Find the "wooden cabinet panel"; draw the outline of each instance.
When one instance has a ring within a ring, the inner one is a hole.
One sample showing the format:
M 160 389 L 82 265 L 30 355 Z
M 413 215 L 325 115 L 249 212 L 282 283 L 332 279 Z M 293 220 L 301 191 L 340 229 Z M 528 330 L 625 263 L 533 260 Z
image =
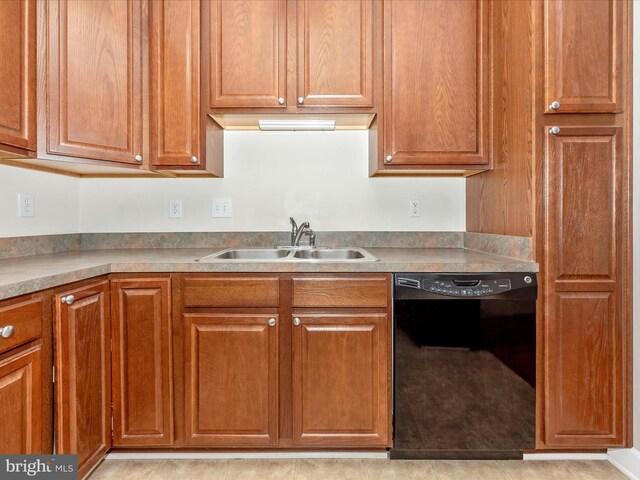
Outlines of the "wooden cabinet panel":
M 278 445 L 278 316 L 261 314 L 185 314 L 184 319 L 185 343 L 185 407 L 186 443 L 191 445 L 212 446 L 243 446 Z M 271 319 L 276 320 L 273 326 L 268 325 Z
M 293 279 L 293 307 L 378 307 L 387 308 L 390 283 L 389 277 L 369 278 L 350 278 L 342 276 L 337 278 L 327 277 L 304 278 L 298 277 Z
M 79 477 L 83 477 L 104 456 L 111 446 L 111 398 L 109 281 L 104 281 L 54 296 L 55 314 L 54 339 L 56 378 L 55 383 L 56 427 L 56 448 L 58 454 L 78 454 Z M 62 298 L 73 294 L 74 300 L 70 305 L 61 302 Z
M 8 338 L 4 338 L 0 337 L 0 353 L 7 351 L 15 347 L 35 339 L 41 337 L 42 333 L 43 301 L 41 298 L 37 298 L 0 306 L 0 327 L 13 326 L 14 330 L 13 334 Z
M 135 155 L 142 155 L 142 66 L 141 1 L 99 0 L 92 1 L 71 0 L 63 2 L 51 1 L 47 2 L 48 14 L 48 130 L 47 149 L 49 153 L 136 164 Z
M 320 2 L 311 0 L 297 0 L 297 63 L 298 67 L 297 84 L 297 98 L 303 97 L 303 103 L 297 106 L 338 106 L 373 107 L 373 3 L 369 0 L 329 0 Z
M 321 314 L 297 315 L 293 314 L 302 321 L 299 326 L 293 326 L 292 339 L 293 369 L 293 441 L 295 445 L 316 446 L 387 446 L 389 441 L 390 390 L 388 366 L 389 356 L 387 345 L 388 326 L 389 320 L 386 314 Z
M 0 361 L 0 426 L 0 453 L 5 454 L 31 454 L 44 453 L 41 447 L 42 378 L 41 373 L 42 363 L 41 346 L 36 346 Z
M 579 0 L 545 0 L 544 16 L 545 46 L 545 99 L 547 107 L 556 100 L 561 105 L 556 111 L 548 107 L 547 112 L 617 112 L 621 111 L 623 53 L 622 52 L 624 21 L 623 10 L 627 8 L 625 1 Z
M 277 307 L 279 303 L 279 277 L 241 277 L 230 275 L 222 275 L 212 278 L 185 277 L 184 298 L 185 306 L 190 307 Z
M 150 122 L 152 165 L 187 165 L 191 166 L 203 163 L 200 134 L 200 0 L 166 0 L 161 2 L 153 1 L 149 3 L 150 15 L 150 105 L 151 109 Z
M 391 157 L 391 165 L 444 165 L 487 164 L 489 116 L 489 77 L 488 58 L 489 3 L 474 0 L 442 1 L 409 0 L 401 2 L 386 0 L 384 9 L 384 158 Z
M 548 133 L 545 173 L 549 188 L 546 211 L 547 251 L 544 267 L 544 311 L 546 342 L 545 441 L 546 447 L 602 447 L 621 446 L 624 441 L 624 427 L 627 417 L 623 378 L 624 336 L 627 322 L 624 305 L 624 291 L 628 287 L 624 279 L 623 260 L 626 256 L 623 238 L 623 186 L 624 168 L 622 127 L 562 127 L 557 137 Z
M 170 305 L 170 281 L 167 277 L 130 280 L 112 280 L 112 363 L 114 431 L 113 444 L 117 446 L 168 445 L 173 444 L 173 408 L 171 328 Z
M 30 150 L 35 150 L 36 114 L 36 0 L 3 0 L 0 4 L 0 70 L 0 137 L 0 143 Z
M 284 107 L 286 103 L 280 104 L 278 98 L 286 99 L 286 0 L 265 0 L 256 2 L 252 0 L 211 0 L 209 27 L 211 33 L 210 38 L 210 90 L 209 99 L 211 108 L 232 107 L 242 108 L 253 107 Z

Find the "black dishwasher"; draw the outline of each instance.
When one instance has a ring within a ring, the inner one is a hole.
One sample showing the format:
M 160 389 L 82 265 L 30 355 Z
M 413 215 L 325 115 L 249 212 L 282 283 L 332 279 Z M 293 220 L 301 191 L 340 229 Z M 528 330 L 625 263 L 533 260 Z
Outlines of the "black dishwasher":
M 535 273 L 494 273 L 472 274 L 438 273 L 396 273 L 394 279 L 394 440 L 391 458 L 410 458 L 511 459 L 522 458 L 522 452 L 535 449 L 536 307 L 537 285 Z

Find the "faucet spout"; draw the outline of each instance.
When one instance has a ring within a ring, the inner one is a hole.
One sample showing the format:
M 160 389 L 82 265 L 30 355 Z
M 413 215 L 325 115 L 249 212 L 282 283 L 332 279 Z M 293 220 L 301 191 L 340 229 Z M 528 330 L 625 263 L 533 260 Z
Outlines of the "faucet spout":
M 300 240 L 303 234 L 308 234 L 309 226 L 310 226 L 309 222 L 303 222 L 298 228 L 294 239 L 293 246 L 299 246 Z

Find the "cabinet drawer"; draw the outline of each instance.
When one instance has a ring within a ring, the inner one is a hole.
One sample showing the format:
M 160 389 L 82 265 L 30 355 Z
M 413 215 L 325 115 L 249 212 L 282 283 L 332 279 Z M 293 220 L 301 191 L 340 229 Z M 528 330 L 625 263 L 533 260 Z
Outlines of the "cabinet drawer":
M 8 338 L 0 337 L 0 353 L 7 351 L 17 346 L 40 337 L 41 335 L 43 306 L 41 299 L 30 299 L 23 302 L 6 305 L 0 304 L 0 327 L 13 326 L 14 330 L 12 335 Z
M 217 278 L 186 278 L 184 291 L 185 307 L 277 307 L 279 303 L 279 279 L 275 277 L 221 277 Z
M 383 308 L 388 306 L 388 283 L 386 278 L 382 277 L 375 278 L 294 278 L 293 283 L 293 307 L 378 307 Z

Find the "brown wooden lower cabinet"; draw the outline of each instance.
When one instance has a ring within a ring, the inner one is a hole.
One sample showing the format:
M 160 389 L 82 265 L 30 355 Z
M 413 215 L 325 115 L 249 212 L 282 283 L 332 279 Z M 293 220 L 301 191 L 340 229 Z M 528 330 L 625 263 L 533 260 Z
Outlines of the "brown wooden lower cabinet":
M 388 442 L 388 423 L 390 406 L 388 400 L 389 385 L 388 370 L 388 317 L 386 313 L 354 314 L 350 313 L 294 314 L 292 339 L 293 367 L 293 442 L 298 445 L 313 446 L 386 446 Z
M 622 127 L 562 127 L 557 135 L 548 135 L 545 171 L 549 188 L 546 209 L 547 234 L 544 263 L 541 267 L 544 281 L 543 304 L 546 342 L 545 415 L 545 443 L 547 448 L 601 448 L 625 445 L 628 417 L 628 342 L 630 330 L 625 291 L 629 290 L 625 263 L 628 233 L 624 218 L 626 201 L 623 179 L 628 177 L 623 158 L 623 142 Z
M 223 314 L 185 314 L 184 319 L 185 351 L 185 407 L 186 443 L 191 445 L 210 446 L 272 446 L 278 443 L 278 333 L 278 314 Z
M 170 300 L 170 278 L 115 279 L 111 281 L 112 319 L 112 361 L 114 446 L 160 446 L 171 445 L 173 441 L 173 402 Z
M 56 451 L 60 454 L 78 454 L 78 474 L 82 478 L 111 448 L 111 381 L 109 281 L 105 280 L 65 292 L 54 297 L 55 314 L 54 327 L 54 341 L 56 374 L 55 385 Z
M 42 362 L 42 347 L 39 345 L 24 349 L 0 362 L 0 426 L 0 454 L 31 454 L 42 453 L 41 442 L 42 382 L 41 374 Z

